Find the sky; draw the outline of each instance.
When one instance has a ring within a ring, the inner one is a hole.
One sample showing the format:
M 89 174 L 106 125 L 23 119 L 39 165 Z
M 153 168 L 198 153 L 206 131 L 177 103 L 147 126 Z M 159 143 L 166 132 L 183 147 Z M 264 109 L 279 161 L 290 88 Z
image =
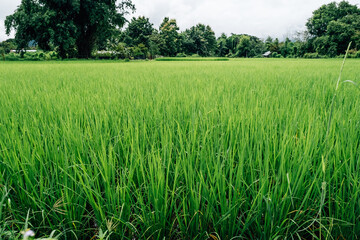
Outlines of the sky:
M 221 33 L 232 34 L 230 33 L 248 34 L 264 38 L 268 36 L 281 38 L 290 37 L 297 31 L 304 30 L 307 19 L 311 17 L 312 12 L 324 4 L 332 2 L 334 0 L 234 0 L 137 0 L 133 0 L 137 10 L 135 13 L 127 16 L 128 19 L 134 16 L 147 16 L 157 29 L 164 17 L 175 18 L 179 26 L 182 31 L 199 23 L 210 25 L 218 37 Z M 0 0 L 0 41 L 10 38 L 5 33 L 4 20 L 6 16 L 12 14 L 22 0 Z M 356 4 L 360 7 L 360 0 L 347 0 L 352 4 Z M 12 38 L 13 32 L 10 36 Z

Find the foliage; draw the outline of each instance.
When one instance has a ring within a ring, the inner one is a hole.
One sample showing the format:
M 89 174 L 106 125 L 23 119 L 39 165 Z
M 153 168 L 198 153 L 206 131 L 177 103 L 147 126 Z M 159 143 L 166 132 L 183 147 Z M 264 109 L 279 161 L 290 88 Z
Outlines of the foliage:
M 360 47 L 360 10 L 356 5 L 352 5 L 345 1 L 339 3 L 333 2 L 322 6 L 313 12 L 313 16 L 309 19 L 306 25 L 310 34 L 314 37 L 314 49 L 320 54 L 324 54 L 333 57 L 340 54 L 344 54 L 349 42 L 353 41 L 356 48 Z
M 165 57 L 157 58 L 156 61 L 229 61 L 229 59 L 228 58 L 224 58 L 208 57 L 194 57 L 179 56 L 175 57 Z
M 124 15 L 127 9 L 135 9 L 130 0 L 123 0 L 118 4 L 113 0 L 99 0 L 95 1 L 85 0 L 68 1 L 46 0 L 23 0 L 15 13 L 7 17 L 5 21 L 6 29 L 8 35 L 12 28 L 16 30 L 15 38 L 18 48 L 26 48 L 30 41 L 35 40 L 40 48 L 44 50 L 56 49 L 62 58 L 71 57 L 87 58 L 91 56 L 91 53 L 97 43 L 105 37 L 109 37 L 114 29 L 122 26 L 125 22 Z
M 163 38 L 163 44 L 159 45 L 160 53 L 161 55 L 166 56 L 176 56 L 180 49 L 180 44 L 181 44 L 178 32 L 179 28 L 175 19 L 171 19 L 167 17 L 165 17 L 162 22 L 159 29 L 159 33 L 162 40 Z
M 34 52 L 25 52 L 21 51 L 20 53 L 13 53 L 5 54 L 4 57 L 6 61 L 43 61 L 56 60 L 58 59 L 58 55 L 57 53 L 53 51 L 47 52 L 40 51 Z
M 182 42 L 183 40 L 182 48 L 183 52 L 188 55 L 197 54 L 203 57 L 215 55 L 216 47 L 216 38 L 214 33 L 210 26 L 202 24 L 198 24 L 186 30 L 182 34 Z
M 350 5 L 347 1 L 343 1 L 339 3 L 334 2 L 327 4 L 323 5 L 318 9 L 313 12 L 313 16 L 309 19 L 306 25 L 309 31 L 309 33 L 317 37 L 327 35 L 327 30 L 328 26 L 332 21 L 336 21 L 340 20 L 348 15 L 360 15 L 360 9 L 355 5 Z
M 178 57 L 186 57 L 188 56 L 184 53 L 179 53 L 175 56 Z
M 229 54 L 229 50 L 227 46 L 227 37 L 225 33 L 222 33 L 220 37 L 217 40 L 216 55 L 220 57 L 224 57 L 228 55 Z
M 353 42 L 353 48 L 355 52 L 360 49 L 360 8 L 345 1 L 326 4 L 314 11 L 312 16 L 306 23 L 307 29 L 283 40 L 269 37 L 264 40 L 245 34 L 232 34 L 228 36 L 224 33 L 216 39 L 215 34 L 209 25 L 198 24 L 180 33 L 176 20 L 165 16 L 158 30 L 154 28 L 149 19 L 145 16 L 133 17 L 125 29 L 118 28 L 125 23 L 124 15 L 127 9 L 135 9 L 130 0 L 124 0 L 117 6 L 116 1 L 100 0 L 93 1 L 87 0 L 70 1 L 65 4 L 54 0 L 23 0 L 22 3 L 13 15 L 8 16 L 5 22 L 8 34 L 13 27 L 16 31 L 15 42 L 10 40 L 0 44 L 0 54 L 5 55 L 12 47 L 28 49 L 29 45 L 35 43 L 39 49 L 57 51 L 61 58 L 85 57 L 125 59 L 151 59 L 164 56 L 168 57 L 197 55 L 203 57 L 215 56 L 220 57 L 261 57 L 267 51 L 271 52 L 270 57 L 277 57 L 295 58 L 304 57 L 309 58 L 342 56 L 349 42 Z M 354 54 L 348 57 L 357 57 Z
M 18 49 L 14 39 L 8 39 L 8 40 L 1 42 L 0 43 L 0 49 L 1 47 L 0 54 L 1 52 L 2 50 L 4 54 L 6 54 L 10 53 L 11 50 L 15 50 Z
M 315 52 L 317 53 L 306 53 L 304 54 L 304 58 L 310 58 L 314 59 L 319 58 L 324 58 L 324 56 L 319 54 L 320 53 Z
M 124 33 L 123 33 L 125 37 L 124 41 L 127 45 L 128 46 L 132 47 L 137 46 L 141 44 L 145 45 L 146 49 L 150 47 L 150 38 L 154 31 L 153 24 L 149 22 L 149 18 L 143 17 L 145 16 L 141 16 L 137 18 L 133 17 L 127 27 Z
M 358 89 L 342 84 L 335 101 L 328 141 L 324 141 L 331 101 L 341 59 L 306 60 L 256 59 L 232 59 L 225 62 L 155 62 L 107 63 L 84 61 L 66 63 L 50 62 L 13 62 L 0 64 L 0 173 L 0 188 L 6 187 L 9 192 L 0 205 L 0 226 L 6 225 L 5 230 L 23 231 L 26 215 L 29 210 L 29 227 L 39 236 L 49 236 L 56 228 L 63 233 L 60 239 L 88 239 L 105 238 L 111 233 L 110 239 L 357 239 L 360 233 L 359 172 L 360 137 L 359 118 L 360 102 Z M 359 60 L 349 59 L 343 73 L 343 79 L 360 80 Z

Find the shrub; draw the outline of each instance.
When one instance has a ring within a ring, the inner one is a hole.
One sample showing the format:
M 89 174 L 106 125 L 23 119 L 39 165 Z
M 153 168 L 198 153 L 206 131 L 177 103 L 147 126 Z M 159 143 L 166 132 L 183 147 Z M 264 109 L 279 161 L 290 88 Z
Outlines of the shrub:
M 179 53 L 175 56 L 178 57 L 186 57 L 188 56 L 184 53 Z
M 5 56 L 6 61 L 17 61 L 22 60 L 20 56 L 20 54 L 12 53 L 10 53 Z
M 321 55 L 318 53 L 305 53 L 304 56 L 304 58 L 312 59 L 325 58 L 328 56 L 322 55 Z
M 282 56 L 282 55 L 276 52 L 272 52 L 271 55 L 272 58 L 281 58 Z
M 348 57 L 349 58 L 360 58 L 360 51 L 356 51 L 355 49 L 351 49 L 353 50 L 349 50 Z
M 186 58 L 168 57 L 165 57 L 161 58 L 157 58 L 156 61 L 229 61 L 229 59 L 227 58 L 204 58 L 200 57 L 196 58 L 192 57 Z
M 32 53 L 26 52 L 24 55 L 24 60 L 35 61 L 37 61 L 44 60 L 44 56 L 43 52 L 39 52 L 38 54 L 38 52 Z
M 355 56 L 356 58 L 360 58 L 360 50 L 356 52 Z

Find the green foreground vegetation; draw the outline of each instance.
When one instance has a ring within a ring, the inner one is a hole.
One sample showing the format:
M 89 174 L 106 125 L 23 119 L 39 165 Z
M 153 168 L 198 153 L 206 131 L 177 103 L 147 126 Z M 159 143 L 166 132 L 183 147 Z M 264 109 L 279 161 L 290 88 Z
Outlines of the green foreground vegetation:
M 54 229 L 64 239 L 137 239 L 357 239 L 360 235 L 360 91 L 356 86 L 346 83 L 341 84 L 335 101 L 329 133 L 326 135 L 331 105 L 342 60 L 338 59 L 317 60 L 241 59 L 222 62 L 160 62 L 154 61 L 132 62 L 0 62 L 0 239 L 14 239 L 26 228 L 32 229 L 38 238 L 49 236 Z M 341 79 L 360 82 L 360 60 L 348 59 Z

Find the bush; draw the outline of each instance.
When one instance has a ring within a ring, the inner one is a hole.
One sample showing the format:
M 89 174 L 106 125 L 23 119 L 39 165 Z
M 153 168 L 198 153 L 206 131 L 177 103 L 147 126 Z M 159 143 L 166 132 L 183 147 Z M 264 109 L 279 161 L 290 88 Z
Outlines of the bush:
M 305 53 L 304 56 L 304 58 L 313 59 L 325 58 L 328 56 L 321 55 L 317 53 Z
M 5 55 L 5 60 L 8 61 L 16 61 L 23 60 L 20 58 L 20 54 L 12 53 L 8 53 L 10 54 Z
M 186 57 L 188 56 L 184 53 L 179 53 L 175 56 L 178 57 Z
M 197 58 L 192 57 L 186 58 L 168 57 L 164 57 L 162 58 L 157 58 L 154 60 L 159 61 L 229 61 L 229 59 L 227 58 L 210 58 L 212 57 L 207 58 L 197 57 Z
M 42 52 L 37 52 L 33 53 L 27 52 L 24 55 L 24 60 L 33 61 L 41 61 L 45 60 L 45 54 Z
M 360 58 L 360 51 L 357 51 L 354 49 L 350 50 L 349 51 L 348 57 L 351 58 Z
M 356 52 L 355 56 L 356 58 L 360 58 L 360 50 Z
M 272 58 L 281 58 L 282 56 L 282 55 L 276 52 L 272 52 L 271 55 Z

